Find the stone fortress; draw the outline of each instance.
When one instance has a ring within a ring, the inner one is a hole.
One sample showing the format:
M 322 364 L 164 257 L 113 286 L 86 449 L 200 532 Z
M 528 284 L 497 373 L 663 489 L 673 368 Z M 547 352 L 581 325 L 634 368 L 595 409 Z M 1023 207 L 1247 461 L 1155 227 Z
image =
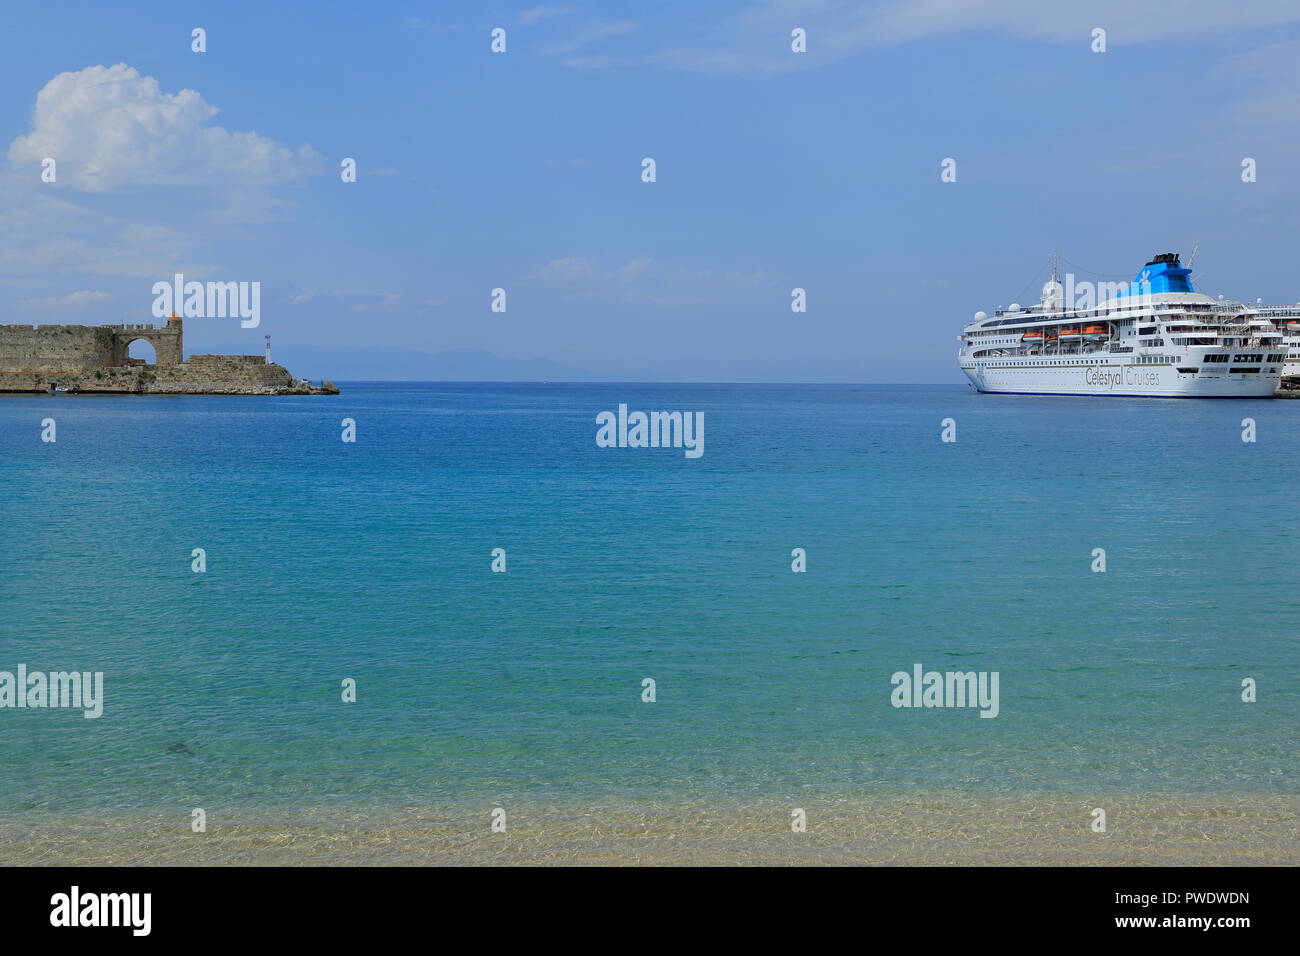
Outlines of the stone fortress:
M 183 350 L 183 320 L 173 313 L 164 326 L 142 325 L 0 325 L 0 392 L 47 392 L 58 385 L 72 392 L 95 393 L 289 395 L 339 394 L 330 381 L 318 386 L 294 378 L 284 366 L 270 362 L 269 345 L 267 355 L 193 355 L 186 361 Z M 138 340 L 151 344 L 157 357 L 154 365 L 128 356 L 129 346 Z

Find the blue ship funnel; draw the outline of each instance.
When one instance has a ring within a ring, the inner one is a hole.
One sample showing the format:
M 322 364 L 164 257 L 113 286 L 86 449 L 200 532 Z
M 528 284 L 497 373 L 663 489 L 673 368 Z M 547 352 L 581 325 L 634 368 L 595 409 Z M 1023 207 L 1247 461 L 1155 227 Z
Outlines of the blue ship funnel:
M 1191 270 L 1182 268 L 1178 253 L 1167 253 L 1156 256 L 1146 264 L 1127 289 L 1120 292 L 1119 297 L 1134 296 L 1144 294 L 1175 293 L 1189 293 L 1196 292 L 1190 280 Z

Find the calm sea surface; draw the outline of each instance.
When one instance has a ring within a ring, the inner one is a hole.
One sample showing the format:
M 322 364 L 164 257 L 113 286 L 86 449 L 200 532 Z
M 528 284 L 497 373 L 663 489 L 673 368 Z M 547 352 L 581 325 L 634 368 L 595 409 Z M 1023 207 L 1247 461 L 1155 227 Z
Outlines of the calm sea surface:
M 6 818 L 215 805 L 255 809 L 458 804 L 526 798 L 536 803 L 927 793 L 1296 793 L 1300 598 L 1295 494 L 1300 456 L 1300 402 L 978 396 L 958 387 L 661 385 L 348 384 L 339 398 L 11 396 L 0 398 L 0 669 L 103 671 L 106 703 L 97 721 L 70 711 L 0 710 L 0 811 Z M 633 409 L 704 411 L 706 454 L 692 461 L 675 449 L 598 449 L 594 416 L 623 402 Z M 975 710 L 891 708 L 891 674 L 913 667 L 1000 672 L 1000 716 L 981 720 Z M 1258 703 L 1240 702 L 1244 677 L 1258 681 Z M 940 442 L 941 419 L 956 419 L 958 442 Z M 57 419 L 57 443 L 39 440 L 44 417 Z M 794 547 L 807 549 L 807 573 L 790 572 Z M 506 549 L 508 572 L 490 572 L 492 549 Z M 342 679 L 356 679 L 358 702 L 340 702 Z M 357 443 L 340 441 L 342 418 L 356 419 Z M 1257 420 L 1258 441 L 1241 441 L 1242 418 Z M 1106 549 L 1107 573 L 1091 572 L 1093 548 Z M 192 549 L 206 549 L 207 573 L 191 571 Z M 641 702 L 644 677 L 657 681 L 657 703 Z

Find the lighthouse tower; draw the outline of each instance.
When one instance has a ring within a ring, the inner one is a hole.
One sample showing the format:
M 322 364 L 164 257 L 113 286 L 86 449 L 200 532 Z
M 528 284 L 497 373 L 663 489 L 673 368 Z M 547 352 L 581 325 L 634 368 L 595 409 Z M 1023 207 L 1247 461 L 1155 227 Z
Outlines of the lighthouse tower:
M 271 335 L 265 335 L 265 364 L 272 364 L 271 341 Z

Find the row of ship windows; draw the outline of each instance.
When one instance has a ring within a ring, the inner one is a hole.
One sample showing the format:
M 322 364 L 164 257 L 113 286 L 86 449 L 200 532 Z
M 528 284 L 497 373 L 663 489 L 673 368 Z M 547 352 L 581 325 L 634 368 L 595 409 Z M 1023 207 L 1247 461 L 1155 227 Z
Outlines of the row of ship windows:
M 1030 366 L 1041 367 L 1090 366 L 1106 367 L 1107 363 L 1100 363 L 1094 360 L 1082 359 L 1070 360 L 1049 360 L 1009 363 L 988 363 L 990 367 L 1026 367 Z M 1132 364 L 1169 365 L 1182 360 L 1180 356 L 1176 359 L 1168 356 L 1138 356 L 1133 358 Z
M 990 368 L 1064 367 L 1071 366 L 1091 366 L 1099 368 L 1123 367 L 1119 365 L 1112 366 L 1105 363 L 1098 363 L 1094 361 L 1082 360 L 1068 360 L 1066 361 L 1048 361 L 1005 363 L 993 362 L 981 363 Z M 1154 364 L 1169 365 L 1174 363 L 1171 359 L 1161 362 L 1143 362 L 1139 359 L 1138 364 Z
M 1244 353 L 1234 357 L 1227 354 L 1209 354 L 1202 357 L 1206 364 L 1227 363 L 1231 357 L 1237 363 L 1285 362 L 1287 355 L 1283 353 L 1272 354 L 1254 353 Z M 1029 366 L 1056 367 L 1105 364 L 1085 359 L 1050 360 L 1000 364 L 990 367 L 1020 367 Z M 1169 356 L 1154 355 L 1133 357 L 1133 364 L 1162 365 L 1174 364 L 1183 360 L 1181 356 L 1176 358 Z M 1300 358 L 1300 352 L 1290 354 L 1290 358 Z
M 1027 365 L 1016 365 L 1000 363 L 986 363 L 984 367 L 990 369 L 1025 370 L 1031 367 Z M 1259 374 L 1262 370 L 1260 366 L 1233 366 L 1230 371 L 1236 374 Z M 1177 367 L 1177 372 L 1184 374 L 1197 374 L 1198 368 Z M 1044 364 L 1049 367 L 1056 367 L 1073 364 L 1088 364 L 1086 363 L 1035 363 Z M 1274 367 L 1267 370 L 1271 373 L 1276 372 L 1278 368 Z M 1108 366 L 1096 366 L 1102 368 Z

